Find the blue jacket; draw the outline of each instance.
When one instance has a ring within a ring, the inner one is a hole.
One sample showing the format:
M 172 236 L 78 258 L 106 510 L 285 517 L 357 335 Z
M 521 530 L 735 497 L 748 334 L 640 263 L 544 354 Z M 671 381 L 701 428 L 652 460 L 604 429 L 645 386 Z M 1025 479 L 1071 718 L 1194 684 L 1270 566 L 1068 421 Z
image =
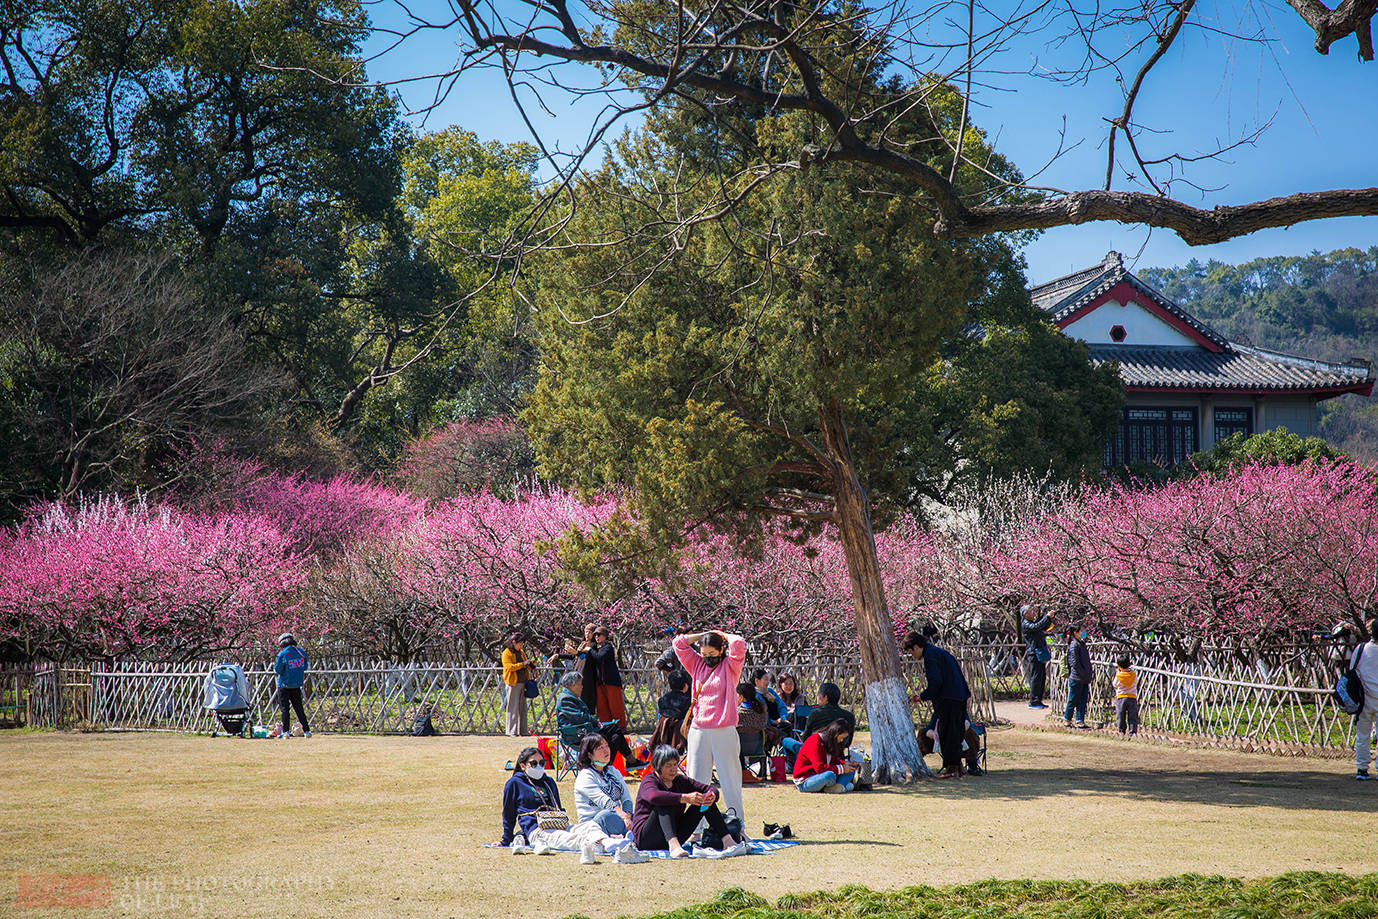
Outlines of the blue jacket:
M 920 698 L 927 701 L 942 700 L 964 701 L 971 697 L 967 682 L 955 657 L 945 650 L 930 643 L 923 650 L 923 662 L 928 684 L 927 688 L 920 694 Z
M 304 650 L 295 645 L 290 645 L 280 650 L 277 656 L 274 667 L 277 676 L 276 683 L 279 688 L 302 688 L 308 665 L 307 656 Z
M 600 721 L 581 697 L 575 695 L 567 689 L 562 689 L 556 701 L 557 732 L 565 746 L 576 747 L 584 736 L 593 733 L 598 733 L 601 726 Z
M 539 782 L 534 782 L 519 770 L 507 781 L 503 791 L 503 831 L 501 846 L 511 845 L 517 827 L 529 841 L 537 826 L 535 815 L 536 810 L 553 808 L 561 809 L 558 787 L 548 772 Z

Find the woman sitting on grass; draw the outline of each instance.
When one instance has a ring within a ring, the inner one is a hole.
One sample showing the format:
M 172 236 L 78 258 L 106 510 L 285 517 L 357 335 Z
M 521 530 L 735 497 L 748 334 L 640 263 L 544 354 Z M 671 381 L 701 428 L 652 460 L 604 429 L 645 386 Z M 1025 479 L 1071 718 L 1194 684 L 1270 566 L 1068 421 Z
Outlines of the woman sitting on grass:
M 855 782 L 855 765 L 843 759 L 852 739 L 851 730 L 844 720 L 839 719 L 831 722 L 820 731 L 809 736 L 804 742 L 798 754 L 793 773 L 794 781 L 801 792 L 811 793 L 816 792 L 843 793 L 852 790 Z
M 538 814 L 563 814 L 557 785 L 544 769 L 544 755 L 535 747 L 527 747 L 521 751 L 515 763 L 514 773 L 503 789 L 503 834 L 499 845 L 511 847 L 512 854 L 550 855 L 557 851 L 581 851 L 583 863 L 594 863 L 598 854 L 617 853 L 616 861 L 643 861 L 647 858 L 632 847 L 630 853 L 621 852 L 628 843 L 627 838 L 608 834 L 595 821 L 585 821 L 569 825 L 567 829 L 540 828 Z
M 705 820 L 710 828 L 722 837 L 725 849 L 713 855 L 732 856 L 746 853 L 746 842 L 729 834 L 724 816 L 717 806 L 719 795 L 717 789 L 694 780 L 681 771 L 681 753 L 673 747 L 663 744 L 653 750 L 651 761 L 652 771 L 641 780 L 632 820 L 632 835 L 638 848 L 647 851 L 668 849 L 673 858 L 683 858 L 689 855 L 683 844 L 694 831 L 701 820 Z
M 626 836 L 631 820 L 631 812 L 634 802 L 624 779 L 618 770 L 610 767 L 613 754 L 607 740 L 598 734 L 590 734 L 581 739 L 577 761 L 579 770 L 574 787 L 576 810 L 580 822 L 593 821 L 611 836 Z

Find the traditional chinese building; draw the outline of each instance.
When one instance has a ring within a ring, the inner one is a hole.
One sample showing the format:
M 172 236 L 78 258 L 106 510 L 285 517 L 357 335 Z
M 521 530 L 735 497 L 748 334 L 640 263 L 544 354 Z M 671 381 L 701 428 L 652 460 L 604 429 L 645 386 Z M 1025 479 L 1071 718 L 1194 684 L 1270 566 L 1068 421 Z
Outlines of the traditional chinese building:
M 1104 454 L 1109 467 L 1143 460 L 1169 466 L 1239 431 L 1251 434 L 1281 427 L 1304 437 L 1317 434 L 1318 402 L 1347 393 L 1370 396 L 1375 381 L 1368 362 L 1331 363 L 1250 346 L 1228 340 L 1126 270 L 1118 253 L 1111 251 L 1102 263 L 1032 288 L 1032 299 L 1064 333 L 1088 343 L 1093 363 L 1116 362 L 1128 396 L 1119 432 Z

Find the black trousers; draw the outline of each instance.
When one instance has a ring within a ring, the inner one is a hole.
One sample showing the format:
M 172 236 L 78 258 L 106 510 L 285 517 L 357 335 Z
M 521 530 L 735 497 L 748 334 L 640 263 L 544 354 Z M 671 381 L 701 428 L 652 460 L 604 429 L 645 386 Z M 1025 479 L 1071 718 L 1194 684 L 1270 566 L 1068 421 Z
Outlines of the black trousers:
M 724 816 L 716 802 L 705 811 L 701 811 L 698 806 L 683 806 L 659 807 L 653 809 L 653 819 L 647 821 L 634 841 L 637 847 L 644 851 L 656 851 L 669 849 L 669 838 L 676 838 L 682 845 L 691 836 L 701 820 L 705 820 L 710 828 L 721 836 L 727 836 L 727 828 Z
M 961 746 L 965 732 L 965 720 L 966 705 L 965 700 L 939 699 L 934 702 L 936 721 L 936 731 L 941 752 L 944 771 L 959 772 L 963 758 Z
M 1042 704 L 1046 688 L 1046 662 L 1031 658 L 1029 660 L 1030 670 L 1030 704 Z
M 289 703 L 295 710 L 305 732 L 310 730 L 303 704 L 303 692 L 301 688 L 278 687 L 278 699 L 281 712 L 282 729 L 284 733 L 291 733 L 291 717 L 289 709 Z

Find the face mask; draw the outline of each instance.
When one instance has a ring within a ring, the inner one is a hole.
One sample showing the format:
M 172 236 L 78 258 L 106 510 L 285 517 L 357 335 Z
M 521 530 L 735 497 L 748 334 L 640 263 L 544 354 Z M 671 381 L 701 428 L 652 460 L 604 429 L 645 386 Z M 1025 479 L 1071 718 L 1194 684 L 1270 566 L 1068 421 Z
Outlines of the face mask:
M 1087 632 L 1083 630 L 1079 634 L 1080 639 L 1084 640 L 1088 637 Z
M 603 768 L 608 765 L 608 761 L 604 761 L 596 759 L 592 759 L 591 762 L 595 767 Z
M 533 781 L 539 781 L 544 777 L 545 773 L 544 765 L 527 765 L 524 769 L 525 774 Z
M 723 658 L 721 655 L 715 655 L 711 656 L 707 655 L 703 655 L 703 660 L 706 665 L 710 667 L 714 667 L 718 665 L 722 662 Z

